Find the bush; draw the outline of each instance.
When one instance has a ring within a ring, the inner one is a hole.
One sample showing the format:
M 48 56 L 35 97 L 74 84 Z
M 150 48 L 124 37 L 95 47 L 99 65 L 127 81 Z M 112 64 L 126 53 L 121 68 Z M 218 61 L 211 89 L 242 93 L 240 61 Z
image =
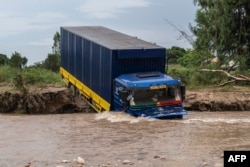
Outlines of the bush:
M 9 83 L 13 81 L 13 77 L 14 78 L 16 73 L 21 70 L 14 68 L 13 68 L 8 65 L 3 65 L 5 66 L 0 66 L 0 82 L 5 82 Z
M 23 72 L 24 77 L 26 82 L 26 84 L 63 84 L 63 82 L 61 76 L 60 77 L 59 73 L 52 72 L 52 71 L 41 68 L 26 68 Z
M 169 66 L 168 75 L 169 75 L 175 78 L 180 78 L 184 84 L 188 86 L 188 88 L 198 88 L 217 85 L 225 82 L 229 79 L 225 75 L 221 73 L 205 72 L 201 72 L 199 68 L 196 68 L 184 67 L 180 65 L 171 65 Z
M 23 69 L 23 70 L 11 67 L 7 65 L 5 66 L 0 66 L 0 82 L 5 82 L 12 83 L 16 82 L 15 79 L 19 79 L 22 78 L 23 80 L 23 84 L 32 84 L 30 85 L 39 84 L 58 84 L 63 85 L 63 81 L 59 73 L 52 72 L 52 71 L 41 68 L 28 67 L 28 68 Z M 16 76 L 19 75 L 21 76 Z
M 188 68 L 178 65 L 169 65 L 168 73 L 167 74 L 172 77 L 175 78 L 180 78 L 185 85 L 189 85 L 193 74 L 194 74 L 194 69 L 192 68 Z

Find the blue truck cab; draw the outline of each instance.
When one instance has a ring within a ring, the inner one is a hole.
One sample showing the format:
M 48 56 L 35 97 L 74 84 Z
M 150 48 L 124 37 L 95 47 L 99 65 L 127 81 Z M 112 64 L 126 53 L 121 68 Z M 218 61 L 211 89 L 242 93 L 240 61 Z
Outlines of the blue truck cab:
M 125 111 L 134 116 L 139 116 L 153 118 L 182 118 L 182 116 L 187 114 L 186 110 L 182 107 L 182 102 L 185 98 L 185 87 L 180 80 L 176 79 L 159 72 L 145 72 L 143 73 L 139 73 L 127 74 L 121 75 L 114 80 L 114 101 L 115 109 L 119 111 Z
M 90 106 L 97 112 L 110 111 L 125 111 L 134 116 L 138 116 L 154 118 L 170 118 L 175 117 L 180 118 L 187 113 L 181 104 L 185 98 L 185 87 L 179 79 L 175 79 L 165 74 L 166 60 L 166 48 L 157 45 L 107 28 L 100 26 L 77 26 L 75 27 L 61 27 L 61 62 L 60 73 L 68 88 L 72 91 L 74 96 L 80 96 Z

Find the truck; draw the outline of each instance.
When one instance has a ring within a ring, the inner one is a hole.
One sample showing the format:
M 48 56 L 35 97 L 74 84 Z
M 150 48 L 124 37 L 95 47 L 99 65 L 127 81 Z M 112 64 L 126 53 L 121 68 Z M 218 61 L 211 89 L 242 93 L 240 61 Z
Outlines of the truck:
M 166 49 L 153 43 L 142 40 L 102 26 L 73 26 L 71 27 L 61 27 L 61 62 L 60 73 L 66 85 L 71 91 L 74 96 L 79 96 L 92 108 L 97 112 L 110 111 L 123 111 L 129 114 L 137 117 L 158 118 L 183 118 L 187 113 L 182 104 L 185 97 L 185 86 L 179 78 L 173 78 L 167 75 L 165 71 L 166 63 Z

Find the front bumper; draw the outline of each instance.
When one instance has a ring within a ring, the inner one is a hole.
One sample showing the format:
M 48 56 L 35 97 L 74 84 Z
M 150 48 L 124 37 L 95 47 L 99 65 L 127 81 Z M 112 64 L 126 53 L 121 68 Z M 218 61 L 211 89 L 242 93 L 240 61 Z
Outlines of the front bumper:
M 169 118 L 182 117 L 183 115 L 187 115 L 187 111 L 181 106 L 165 106 L 163 107 L 159 107 L 143 109 L 129 110 L 129 113 L 132 115 L 141 117 L 152 118 Z

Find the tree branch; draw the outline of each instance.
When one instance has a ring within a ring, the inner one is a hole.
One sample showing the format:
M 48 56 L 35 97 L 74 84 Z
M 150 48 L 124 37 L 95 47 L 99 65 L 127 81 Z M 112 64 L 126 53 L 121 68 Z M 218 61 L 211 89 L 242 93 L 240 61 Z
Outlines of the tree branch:
M 233 78 L 234 80 L 241 81 L 250 81 L 250 80 L 242 77 L 237 77 L 232 75 L 226 71 L 222 70 L 212 70 L 206 69 L 202 69 L 199 71 L 206 72 L 218 72 L 223 73 L 230 78 Z
M 224 86 L 230 83 L 232 83 L 236 81 L 237 80 L 230 80 L 230 81 L 223 83 L 222 83 L 216 86 Z

